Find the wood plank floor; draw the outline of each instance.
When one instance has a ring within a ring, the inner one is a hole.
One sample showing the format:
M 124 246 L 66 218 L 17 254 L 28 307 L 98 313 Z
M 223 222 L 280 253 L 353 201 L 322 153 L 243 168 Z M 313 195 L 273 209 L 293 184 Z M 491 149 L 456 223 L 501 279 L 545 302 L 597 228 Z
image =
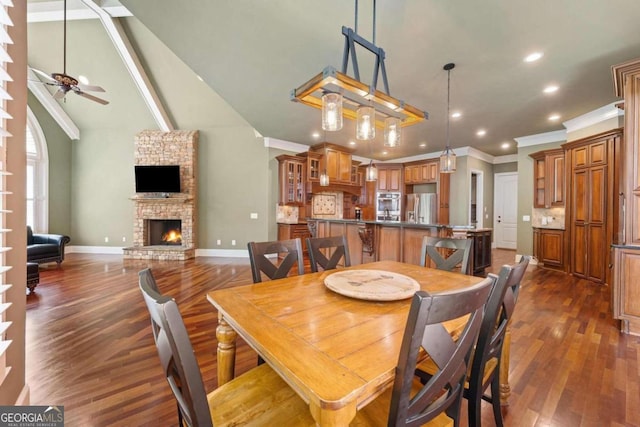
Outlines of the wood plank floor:
M 53 264 L 42 268 L 36 293 L 27 297 L 27 381 L 31 389 L 31 403 L 39 405 L 64 405 L 67 426 L 175 426 L 177 422 L 175 403 L 161 372 L 150 329 L 148 315 L 137 285 L 137 272 L 147 266 L 151 267 L 162 291 L 176 299 L 186 322 L 208 391 L 216 387 L 215 332 L 218 317 L 204 296 L 209 290 L 251 283 L 251 274 L 247 259 L 203 258 L 182 262 L 159 262 L 124 260 L 118 255 L 69 254 L 60 269 Z M 510 375 L 512 391 L 508 407 L 504 408 L 505 426 L 640 426 L 640 338 L 620 334 L 611 316 L 610 289 L 560 273 L 530 266 L 524 280 L 513 320 Z M 255 365 L 256 354 L 239 339 L 236 372 L 240 374 Z M 494 272 L 501 264 L 513 262 L 514 252 L 498 250 L 494 252 Z M 483 407 L 483 425 L 494 425 L 489 405 Z

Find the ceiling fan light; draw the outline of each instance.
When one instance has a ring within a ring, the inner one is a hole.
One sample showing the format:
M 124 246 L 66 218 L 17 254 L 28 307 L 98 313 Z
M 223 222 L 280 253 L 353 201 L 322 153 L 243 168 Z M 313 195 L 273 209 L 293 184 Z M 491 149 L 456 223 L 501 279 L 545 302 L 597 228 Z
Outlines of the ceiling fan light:
M 385 119 L 384 136 L 384 147 L 396 147 L 400 145 L 401 137 L 401 123 L 400 119 L 393 117 L 389 117 Z
M 326 131 L 337 131 L 342 129 L 343 125 L 343 104 L 342 95 L 338 93 L 327 92 L 322 97 L 322 129 Z
M 356 138 L 359 140 L 373 140 L 375 137 L 375 109 L 370 106 L 360 106 L 357 110 L 356 133 Z

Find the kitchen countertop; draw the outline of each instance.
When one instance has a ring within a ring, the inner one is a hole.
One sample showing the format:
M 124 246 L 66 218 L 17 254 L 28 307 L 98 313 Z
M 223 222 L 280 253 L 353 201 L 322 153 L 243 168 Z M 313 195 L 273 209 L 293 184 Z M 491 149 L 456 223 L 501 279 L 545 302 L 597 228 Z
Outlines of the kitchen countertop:
M 459 226 L 447 224 L 426 224 L 409 222 L 399 221 L 389 221 L 367 220 L 345 219 L 315 218 L 306 218 L 306 221 L 324 221 L 346 223 L 350 223 L 373 224 L 394 227 L 417 228 L 448 228 L 454 231 L 468 231 L 472 232 L 487 231 L 493 230 L 490 228 L 474 228 L 470 226 Z
M 540 229 L 545 230 L 543 229 L 555 230 L 559 230 L 564 231 L 565 229 L 564 227 L 560 226 L 532 226 L 532 228 L 536 229 Z

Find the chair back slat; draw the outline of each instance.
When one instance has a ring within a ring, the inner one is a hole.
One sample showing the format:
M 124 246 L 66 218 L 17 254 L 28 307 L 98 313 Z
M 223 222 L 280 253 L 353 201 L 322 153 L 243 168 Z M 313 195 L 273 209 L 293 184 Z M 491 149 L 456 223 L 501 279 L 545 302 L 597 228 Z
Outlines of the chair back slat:
M 307 238 L 306 243 L 310 260 L 312 272 L 318 272 L 320 266 L 323 271 L 336 269 L 340 261 L 343 260 L 343 266 L 347 267 L 351 265 L 348 245 L 345 235 L 336 236 L 317 238 Z M 327 257 L 325 253 L 329 253 L 331 257 Z
M 295 239 L 261 242 L 248 242 L 248 248 L 253 280 L 254 283 L 262 282 L 262 272 L 271 280 L 287 277 L 293 267 L 297 266 L 297 274 L 301 275 L 304 274 L 304 262 L 302 252 L 302 246 L 300 238 Z M 279 261 L 279 257 L 285 254 L 283 259 Z
M 431 295 L 423 291 L 417 291 L 413 298 L 403 339 L 393 387 L 388 425 L 414 426 L 421 425 L 444 412 L 456 421 L 459 417 L 463 389 L 471 351 L 478 335 L 486 302 L 495 278 L 487 278 L 476 285 L 463 289 Z M 437 370 L 423 385 L 416 395 L 411 396 L 415 372 L 422 348 L 436 362 Z M 441 323 L 467 316 L 463 329 L 456 341 Z
M 448 271 L 453 271 L 459 264 L 461 273 L 466 274 L 470 274 L 471 260 L 470 256 L 472 245 L 471 239 L 463 239 L 445 238 L 430 236 L 426 236 L 423 238 L 420 262 L 421 266 L 427 266 L 427 258 L 431 259 L 434 263 L 437 269 Z
M 174 299 L 160 294 L 150 270 L 146 269 L 139 273 L 139 286 L 151 318 L 155 341 L 164 374 L 178 404 L 179 411 L 184 422 L 189 426 L 212 426 L 212 422 L 206 393 L 200 370 L 184 322 Z

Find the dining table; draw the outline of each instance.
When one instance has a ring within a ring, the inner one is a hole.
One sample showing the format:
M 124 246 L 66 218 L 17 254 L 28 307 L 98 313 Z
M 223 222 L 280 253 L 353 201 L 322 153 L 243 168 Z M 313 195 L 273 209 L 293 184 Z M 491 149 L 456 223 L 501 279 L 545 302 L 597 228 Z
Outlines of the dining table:
M 351 270 L 372 274 L 391 275 L 417 283 L 418 289 L 431 293 L 465 288 L 479 283 L 482 278 L 394 261 L 378 261 L 340 269 L 300 275 L 265 282 L 210 291 L 206 298 L 218 310 L 218 325 L 216 330 L 218 385 L 233 380 L 235 363 L 236 339 L 238 335 L 264 359 L 299 395 L 309 406 L 310 411 L 317 424 L 323 426 L 347 426 L 358 411 L 392 386 L 413 293 L 381 295 L 353 294 L 328 286 Z M 462 322 L 445 325 L 453 335 Z

